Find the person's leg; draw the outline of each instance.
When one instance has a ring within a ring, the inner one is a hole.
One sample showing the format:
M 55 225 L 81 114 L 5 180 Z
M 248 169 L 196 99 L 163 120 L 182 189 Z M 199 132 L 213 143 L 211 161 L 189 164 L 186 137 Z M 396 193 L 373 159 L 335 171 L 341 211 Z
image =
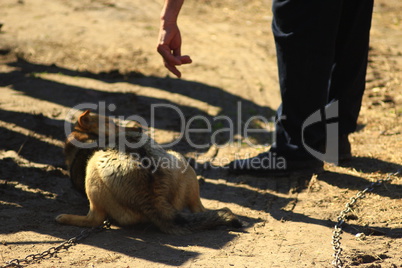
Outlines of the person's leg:
M 323 111 L 328 100 L 328 90 L 335 54 L 337 36 L 342 10 L 343 1 L 337 0 L 324 1 L 320 0 L 299 1 L 289 0 L 282 1 L 273 0 L 273 21 L 272 26 L 277 52 L 278 69 L 282 103 L 277 112 L 276 139 L 275 151 L 287 151 L 291 148 L 296 148 L 300 151 L 304 151 L 308 157 L 310 155 L 305 152 L 304 142 L 310 146 L 316 148 L 325 140 L 325 122 L 321 122 L 302 129 L 303 124 L 308 117 L 317 111 Z M 304 139 L 302 142 L 302 132 L 304 132 Z
M 365 81 L 368 57 L 369 43 L 369 36 L 373 7 L 373 0 L 349 0 L 344 2 L 344 6 L 341 18 L 339 32 L 336 44 L 335 61 L 330 84 L 329 101 L 339 101 L 339 135 L 344 136 L 356 130 L 357 120 L 361 105 L 363 93 L 365 88 Z
M 286 169 L 295 169 L 308 167 L 316 162 L 322 167 L 322 162 L 312 157 L 305 149 L 305 142 L 311 147 L 317 148 L 325 138 L 326 133 L 325 122 L 313 124 L 305 129 L 302 129 L 304 123 L 309 116 L 318 111 L 323 111 L 328 101 L 328 88 L 335 56 L 335 48 L 342 9 L 342 0 L 308 0 L 304 1 L 294 0 L 273 0 L 273 19 L 272 26 L 277 52 L 278 69 L 282 103 L 277 112 L 276 135 L 276 140 L 269 152 L 250 159 L 233 161 L 230 166 L 232 171 L 238 172 L 249 171 L 264 171 L 278 168 L 264 163 L 271 164 L 275 161 L 267 161 L 273 158 L 283 157 L 286 162 Z

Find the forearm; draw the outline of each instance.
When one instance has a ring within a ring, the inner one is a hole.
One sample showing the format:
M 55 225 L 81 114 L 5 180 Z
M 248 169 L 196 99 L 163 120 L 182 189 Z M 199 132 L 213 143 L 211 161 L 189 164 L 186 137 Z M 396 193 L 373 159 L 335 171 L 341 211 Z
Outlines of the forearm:
M 180 11 L 183 4 L 184 0 L 165 0 L 165 3 L 162 10 L 161 15 L 161 20 L 167 22 L 176 22 Z

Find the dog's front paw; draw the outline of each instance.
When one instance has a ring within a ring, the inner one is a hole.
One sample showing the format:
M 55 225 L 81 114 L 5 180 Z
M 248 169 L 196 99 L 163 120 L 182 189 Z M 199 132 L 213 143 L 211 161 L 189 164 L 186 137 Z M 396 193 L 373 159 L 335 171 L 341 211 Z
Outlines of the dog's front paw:
M 67 224 L 68 219 L 68 215 L 66 214 L 61 214 L 59 215 L 54 219 L 59 223 L 62 224 Z

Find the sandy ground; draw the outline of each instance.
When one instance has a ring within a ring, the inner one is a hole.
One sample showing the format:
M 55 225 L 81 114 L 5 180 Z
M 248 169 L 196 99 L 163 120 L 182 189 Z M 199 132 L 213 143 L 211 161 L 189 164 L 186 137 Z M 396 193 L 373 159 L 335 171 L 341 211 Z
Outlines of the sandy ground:
M 71 187 L 62 152 L 65 120 L 71 109 L 82 103 L 105 104 L 108 115 L 118 117 L 139 116 L 150 124 L 150 133 L 163 145 L 179 140 L 173 147 L 197 164 L 203 203 L 208 208 L 230 207 L 248 225 L 242 230 L 221 228 L 184 236 L 165 235 L 150 226 L 122 228 L 116 226 L 90 236 L 68 250 L 29 266 L 34 267 L 163 267 L 172 266 L 197 267 L 331 267 L 333 251 L 331 244 L 333 227 L 339 214 L 349 199 L 372 182 L 400 169 L 402 161 L 402 45 L 402 3 L 398 0 L 376 0 L 372 31 L 372 40 L 366 92 L 359 122 L 359 131 L 351 136 L 354 159 L 340 166 L 326 164 L 325 171 L 314 174 L 295 174 L 279 177 L 232 176 L 222 168 L 211 168 L 211 164 L 220 166 L 237 157 L 254 155 L 262 151 L 271 142 L 272 124 L 255 119 L 250 123 L 254 128 L 266 131 L 263 135 L 251 135 L 248 139 L 236 132 L 234 146 L 216 146 L 228 143 L 225 134 L 213 136 L 194 133 L 190 136 L 190 142 L 208 145 L 196 150 L 186 139 L 179 139 L 183 122 L 173 105 L 183 112 L 185 122 L 203 128 L 203 122 L 189 120 L 195 116 L 207 117 L 214 131 L 226 128 L 229 123 L 219 116 L 226 116 L 235 122 L 235 130 L 255 114 L 271 118 L 280 102 L 278 86 L 275 53 L 270 26 L 271 20 L 270 1 L 208 0 L 188 0 L 183 8 L 180 23 L 184 42 L 182 52 L 192 56 L 194 63 L 180 68 L 184 77 L 180 80 L 169 76 L 155 50 L 162 1 L 116 0 L 52 0 L 1 0 L 0 5 L 0 103 L 0 266 L 13 259 L 40 252 L 80 233 L 82 228 L 58 225 L 53 218 L 60 213 L 87 213 L 87 201 Z M 348 216 L 342 237 L 343 259 L 346 265 L 352 267 L 402 267 L 402 181 L 401 177 L 393 177 L 392 182 L 377 188 L 360 201 Z

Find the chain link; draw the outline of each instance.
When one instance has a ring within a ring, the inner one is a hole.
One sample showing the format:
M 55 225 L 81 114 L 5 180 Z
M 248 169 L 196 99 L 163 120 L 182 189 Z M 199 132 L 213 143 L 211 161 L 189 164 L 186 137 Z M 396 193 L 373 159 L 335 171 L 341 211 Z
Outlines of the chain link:
M 345 266 L 341 258 L 342 253 L 341 240 L 341 236 L 343 232 L 342 226 L 345 222 L 347 214 L 352 211 L 357 201 L 366 197 L 366 192 L 372 192 L 376 187 L 380 186 L 385 183 L 392 181 L 393 177 L 398 175 L 402 173 L 402 168 L 396 172 L 388 174 L 386 179 L 380 179 L 376 181 L 371 183 L 368 187 L 363 190 L 359 192 L 353 197 L 351 197 L 349 202 L 345 204 L 345 209 L 341 211 L 337 219 L 337 223 L 335 224 L 332 238 L 332 242 L 333 248 L 335 252 L 333 255 L 334 259 L 332 263 L 334 267 L 341 268 Z
M 13 259 L 7 262 L 6 261 L 6 265 L 0 267 L 1 268 L 17 267 L 20 268 L 32 263 L 40 261 L 44 259 L 53 257 L 63 250 L 67 250 L 71 247 L 75 245 L 80 241 L 86 238 L 90 235 L 94 233 L 99 232 L 105 229 L 110 229 L 110 223 L 107 219 L 102 225 L 88 229 L 83 230 L 80 234 L 67 240 L 63 242 L 57 246 L 50 248 L 41 253 L 27 255 L 24 259 Z

